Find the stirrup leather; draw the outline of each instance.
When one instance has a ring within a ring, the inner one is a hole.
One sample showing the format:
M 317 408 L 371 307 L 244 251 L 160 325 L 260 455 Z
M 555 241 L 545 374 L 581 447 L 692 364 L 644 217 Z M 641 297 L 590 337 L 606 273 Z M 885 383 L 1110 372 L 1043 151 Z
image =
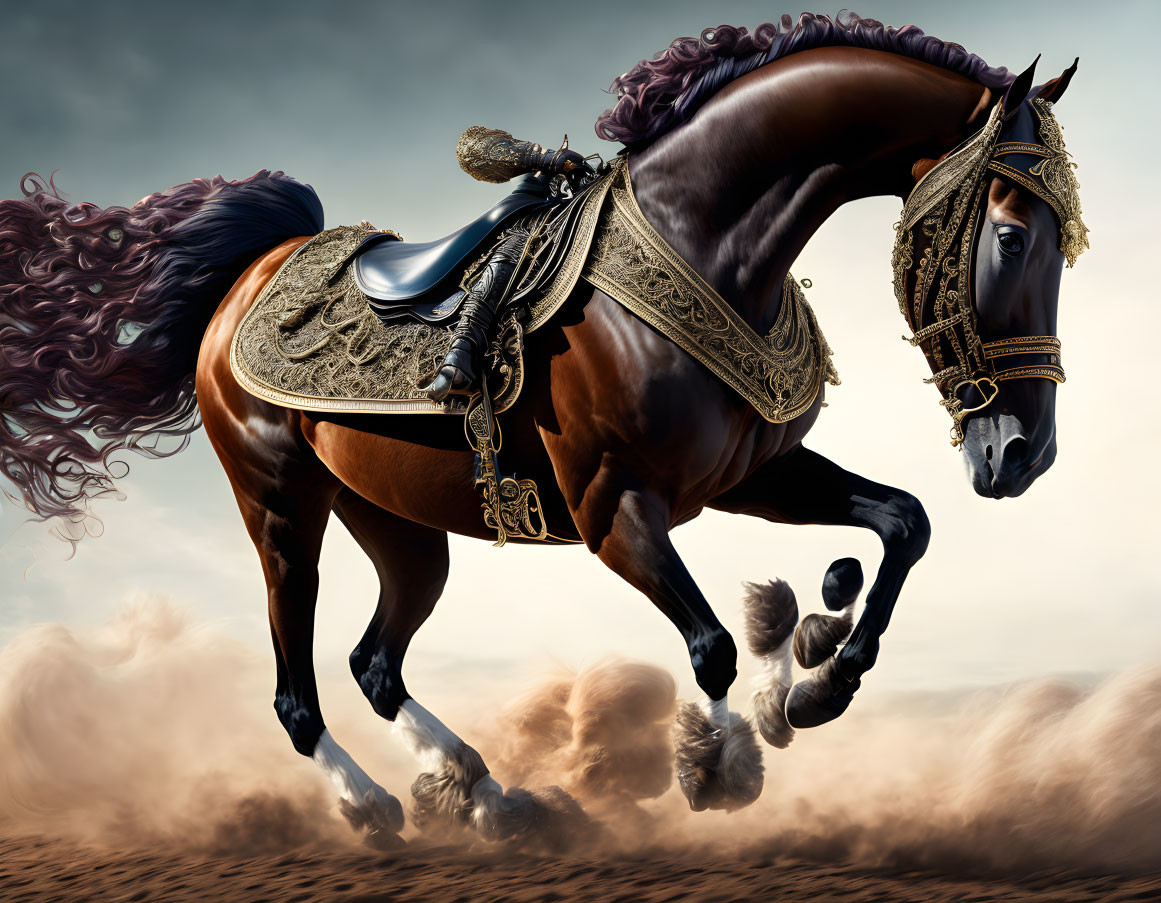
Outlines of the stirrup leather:
M 498 453 L 502 438 L 497 444 L 496 439 L 499 430 L 486 384 L 486 374 L 480 373 L 481 391 L 471 399 L 465 418 L 466 437 L 476 452 L 476 471 L 475 484 L 481 491 L 485 525 L 497 531 L 495 546 L 501 547 L 511 538 L 545 541 L 548 531 L 535 480 L 500 475 Z

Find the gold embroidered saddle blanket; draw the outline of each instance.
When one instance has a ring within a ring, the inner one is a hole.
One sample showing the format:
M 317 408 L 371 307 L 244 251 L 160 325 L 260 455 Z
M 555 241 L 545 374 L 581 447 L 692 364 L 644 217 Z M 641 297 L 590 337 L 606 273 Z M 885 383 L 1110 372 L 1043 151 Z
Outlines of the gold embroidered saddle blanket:
M 545 325 L 584 278 L 680 346 L 749 402 L 768 422 L 788 422 L 811 407 L 825 381 L 838 384 L 828 345 L 796 280 L 787 275 L 782 307 L 769 334 L 760 336 L 653 230 L 635 202 L 626 157 L 620 157 L 607 174 L 576 200 L 582 207 L 571 220 L 572 238 L 538 291 L 527 296 L 527 316 L 508 322 L 490 352 L 489 388 L 495 412 L 506 410 L 518 399 L 523 381 L 523 335 Z M 349 413 L 465 413 L 467 400 L 456 396 L 438 405 L 418 391 L 431 378 L 450 346 L 452 332 L 447 327 L 407 321 L 384 325 L 369 306 L 347 263 L 352 252 L 375 228 L 364 224 L 326 230 L 297 249 L 268 283 L 240 323 L 231 343 L 230 360 L 233 375 L 248 392 L 275 404 L 307 410 Z

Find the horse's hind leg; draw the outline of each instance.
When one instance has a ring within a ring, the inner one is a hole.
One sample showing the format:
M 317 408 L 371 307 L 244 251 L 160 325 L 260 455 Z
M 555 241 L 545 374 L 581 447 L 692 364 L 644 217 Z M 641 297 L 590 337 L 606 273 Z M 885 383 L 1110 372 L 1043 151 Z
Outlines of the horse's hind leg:
M 757 515 L 773 521 L 786 523 L 858 526 L 873 530 L 883 542 L 884 554 L 863 613 L 845 646 L 836 655 L 827 657 L 808 680 L 795 684 L 786 701 L 786 714 L 792 727 L 811 727 L 833 720 L 847 708 L 862 676 L 876 661 L 880 637 L 885 630 L 908 571 L 925 553 L 931 529 L 920 502 L 908 493 L 849 473 L 816 453 L 800 446 L 787 455 L 768 462 L 732 490 L 713 501 L 712 506 L 727 511 Z M 828 608 L 839 608 L 851 601 L 861 585 L 861 574 L 853 561 L 845 558 L 832 565 L 823 588 Z
M 319 580 L 318 563 L 323 535 L 339 483 L 316 461 L 286 454 L 277 468 L 247 468 L 234 459 L 224 459 L 245 524 L 259 554 L 268 588 L 268 610 L 276 662 L 277 682 L 274 707 L 296 750 L 317 762 L 339 791 L 341 810 L 355 828 L 364 832 L 368 843 L 381 849 L 398 845 L 403 816 L 401 803 L 372 781 L 330 734 L 322 718 L 313 664 L 313 631 Z
M 432 611 L 443 590 L 448 572 L 448 549 L 446 533 L 403 519 L 369 502 L 347 489 L 336 498 L 335 512 L 375 564 L 380 581 L 380 594 L 375 614 L 350 659 L 352 673 L 377 714 L 390 721 L 427 770 L 413 784 L 413 817 L 418 827 L 470 825 L 493 839 L 519 838 L 534 828 L 545 828 L 545 815 L 567 813 L 576 821 L 584 819 L 569 801 L 558 796 L 547 800 L 517 789 L 505 794 L 478 753 L 408 694 L 401 673 L 404 655 L 413 636 Z

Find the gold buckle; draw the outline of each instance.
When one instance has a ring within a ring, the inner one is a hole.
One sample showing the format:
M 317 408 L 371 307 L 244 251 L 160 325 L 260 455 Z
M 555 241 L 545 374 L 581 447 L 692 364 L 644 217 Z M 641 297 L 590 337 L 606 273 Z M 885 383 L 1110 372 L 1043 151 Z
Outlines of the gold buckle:
M 999 392 L 999 386 L 992 378 L 987 376 L 976 379 L 968 379 L 956 384 L 951 391 L 951 397 L 960 403 L 958 409 L 952 412 L 953 422 L 950 436 L 952 447 L 959 447 L 965 439 L 961 424 L 966 415 L 986 408 L 997 396 Z M 958 393 L 961 388 L 969 384 L 974 386 L 984 399 L 982 404 L 972 407 L 964 407 L 959 399 Z M 990 396 L 983 386 L 983 382 L 989 384 L 992 389 Z
M 977 406 L 969 408 L 961 407 L 957 415 L 957 420 L 961 420 L 966 414 L 981 410 L 989 405 L 998 395 L 999 387 L 991 377 L 981 377 L 977 379 L 968 379 L 956 385 L 952 392 L 958 394 L 959 389 L 968 384 L 972 384 L 985 399 L 983 403 Z M 982 383 L 988 383 L 993 388 L 990 397 L 983 388 Z

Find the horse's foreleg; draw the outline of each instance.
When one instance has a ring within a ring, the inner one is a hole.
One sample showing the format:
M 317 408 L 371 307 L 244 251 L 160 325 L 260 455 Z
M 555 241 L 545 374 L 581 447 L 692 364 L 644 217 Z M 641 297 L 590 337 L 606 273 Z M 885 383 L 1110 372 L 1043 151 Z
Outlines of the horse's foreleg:
M 926 551 L 931 529 L 921 503 L 910 494 L 848 472 L 819 455 L 800 446 L 787 455 L 770 460 L 733 489 L 713 501 L 712 507 L 731 512 L 750 514 L 783 523 L 858 526 L 873 530 L 883 542 L 884 554 L 863 613 L 844 648 L 821 665 L 810 679 L 795 685 L 786 701 L 786 715 L 794 727 L 811 727 L 834 719 L 847 708 L 863 674 L 872 667 L 878 654 L 879 638 L 887 627 L 895 603 L 908 572 Z M 843 583 L 845 562 L 836 562 L 833 583 Z
M 733 639 L 718 620 L 669 540 L 669 514 L 667 506 L 657 497 L 647 492 L 628 490 L 607 497 L 612 515 L 602 526 L 596 492 L 585 498 L 589 507 L 578 512 L 578 526 L 589 545 L 608 567 L 647 596 L 677 627 L 685 641 L 698 685 L 709 697 L 703 707 L 683 706 L 678 716 L 678 778 L 692 808 L 737 808 L 753 802 L 760 795 L 763 779 L 761 757 L 750 725 L 737 714 L 728 712 L 727 693 L 736 676 L 737 651 Z

